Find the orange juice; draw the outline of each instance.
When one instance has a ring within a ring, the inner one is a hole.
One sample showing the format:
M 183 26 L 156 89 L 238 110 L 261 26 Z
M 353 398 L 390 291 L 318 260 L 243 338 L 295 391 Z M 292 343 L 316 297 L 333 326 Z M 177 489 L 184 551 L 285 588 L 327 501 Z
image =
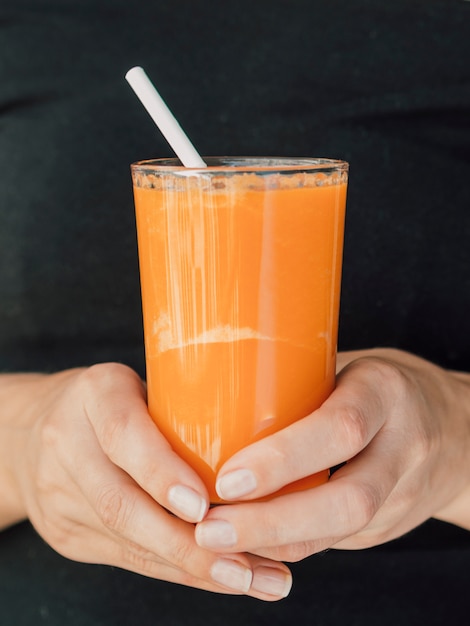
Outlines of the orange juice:
M 220 501 L 214 490 L 215 477 L 222 464 L 239 449 L 296 421 L 318 408 L 334 388 L 344 218 L 347 182 L 347 164 L 339 161 L 291 159 L 240 159 L 210 160 L 208 169 L 189 170 L 160 161 L 143 162 L 132 166 L 138 237 L 144 323 L 149 413 L 172 446 L 203 478 L 213 502 Z M 299 489 L 326 481 L 328 470 L 290 488 Z

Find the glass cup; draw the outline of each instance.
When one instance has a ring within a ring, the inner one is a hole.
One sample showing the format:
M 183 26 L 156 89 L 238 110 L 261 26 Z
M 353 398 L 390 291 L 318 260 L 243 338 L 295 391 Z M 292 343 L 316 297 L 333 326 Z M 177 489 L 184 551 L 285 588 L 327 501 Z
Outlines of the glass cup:
M 215 476 L 225 461 L 242 448 L 285 427 L 315 411 L 334 389 L 344 225 L 348 170 L 348 163 L 330 159 L 216 157 L 206 158 L 207 169 L 184 168 L 176 158 L 137 162 L 131 166 L 135 201 L 142 297 L 149 411 L 155 423 L 177 453 L 191 465 L 203 480 L 213 503 L 221 502 L 215 490 Z M 282 492 L 304 489 L 327 481 L 327 470 L 285 487 Z

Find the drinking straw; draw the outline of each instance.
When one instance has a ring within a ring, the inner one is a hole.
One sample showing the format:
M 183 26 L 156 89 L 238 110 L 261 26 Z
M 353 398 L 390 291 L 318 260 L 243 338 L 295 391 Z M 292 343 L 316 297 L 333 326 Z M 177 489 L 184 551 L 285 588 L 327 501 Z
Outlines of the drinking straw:
M 194 168 L 202 168 L 207 166 L 192 144 L 180 125 L 167 106 L 145 72 L 142 67 L 134 67 L 127 72 L 125 77 L 128 82 L 174 151 L 185 167 Z

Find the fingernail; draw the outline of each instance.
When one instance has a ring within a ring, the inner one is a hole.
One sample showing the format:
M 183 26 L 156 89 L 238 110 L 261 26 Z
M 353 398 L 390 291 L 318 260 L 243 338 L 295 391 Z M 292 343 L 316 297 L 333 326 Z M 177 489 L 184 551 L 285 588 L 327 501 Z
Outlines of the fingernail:
M 179 514 L 184 518 L 194 522 L 200 522 L 204 517 L 207 510 L 207 503 L 200 495 L 191 488 L 181 485 L 173 485 L 168 491 L 168 500 L 173 510 Z
M 292 579 L 291 575 L 282 570 L 271 567 L 260 566 L 254 569 L 251 587 L 254 590 L 274 596 L 284 598 L 289 594 L 292 586 Z
M 195 537 L 199 546 L 206 548 L 213 549 L 226 548 L 234 546 L 237 541 L 237 535 L 234 527 L 228 522 L 220 520 L 207 520 L 196 527 Z
M 255 475 L 250 470 L 244 469 L 240 469 L 228 473 L 222 476 L 217 480 L 216 489 L 219 496 L 223 499 L 230 500 L 247 495 L 255 490 L 257 486 L 257 481 Z
M 230 559 L 220 559 L 211 566 L 210 572 L 212 579 L 219 584 L 238 591 L 247 592 L 250 588 L 252 578 L 252 574 L 251 570 L 240 564 Z

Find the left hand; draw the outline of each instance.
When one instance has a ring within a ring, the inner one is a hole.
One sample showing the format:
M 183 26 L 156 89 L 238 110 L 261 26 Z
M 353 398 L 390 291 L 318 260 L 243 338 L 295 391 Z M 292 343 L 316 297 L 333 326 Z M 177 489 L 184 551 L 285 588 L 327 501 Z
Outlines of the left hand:
M 243 449 L 225 463 L 218 474 L 218 491 L 224 499 L 245 502 L 214 507 L 196 529 L 196 540 L 200 546 L 214 550 L 248 552 L 278 560 L 295 561 L 328 548 L 360 549 L 376 545 L 400 536 L 433 516 L 470 528 L 470 376 L 444 370 L 405 351 L 378 349 L 340 354 L 338 358 L 339 373 L 335 391 L 317 411 L 281 431 Z M 325 485 L 261 502 L 249 501 L 265 496 L 298 479 L 345 462 Z

